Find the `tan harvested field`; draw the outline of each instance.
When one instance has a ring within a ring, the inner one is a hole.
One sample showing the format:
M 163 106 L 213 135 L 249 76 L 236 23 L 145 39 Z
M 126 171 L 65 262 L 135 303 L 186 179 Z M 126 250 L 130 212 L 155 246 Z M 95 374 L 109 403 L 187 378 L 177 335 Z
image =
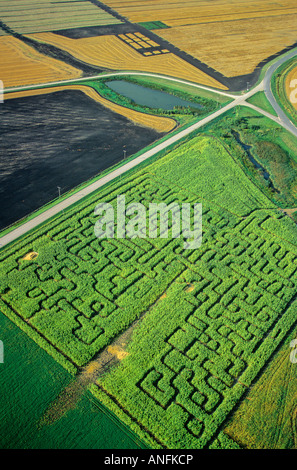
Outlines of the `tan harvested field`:
M 49 88 L 45 88 L 34 90 L 28 90 L 19 92 L 9 93 L 5 96 L 5 100 L 10 99 L 47 94 L 67 90 L 76 90 L 81 91 L 94 100 L 111 110 L 131 120 L 136 124 L 149 127 L 159 132 L 169 132 L 176 126 L 176 122 L 172 119 L 164 117 L 156 116 L 143 113 L 118 105 L 107 100 L 101 96 L 92 88 L 84 85 L 69 85 L 67 86 L 60 86 Z
M 40 33 L 28 35 L 41 42 L 52 44 L 68 52 L 77 58 L 87 63 L 114 70 L 122 70 L 152 72 L 158 73 L 183 79 L 220 89 L 227 89 L 222 84 L 175 55 L 171 53 L 145 57 L 137 52 L 136 50 L 113 35 L 109 35 L 78 39 L 72 39 L 51 33 Z
M 1 71 L 1 78 L 5 88 L 16 86 L 29 85 L 52 81 L 76 78 L 80 77 L 83 72 L 61 61 L 47 57 L 39 53 L 32 48 L 16 38 L 7 35 L 0 37 Z
M 228 77 L 251 73 L 261 61 L 297 41 L 297 5 L 296 0 L 283 0 L 276 2 L 269 0 L 256 1 L 252 0 L 214 0 L 210 2 L 205 0 L 187 1 L 173 0 L 168 3 L 164 0 L 147 0 L 139 3 L 134 0 L 108 0 L 104 2 L 133 22 L 161 21 L 171 28 L 154 30 L 154 32 L 170 42 Z
M 122 23 L 121 21 L 105 11 L 97 5 L 85 0 L 13 0 L 0 0 L 0 18 L 4 23 L 16 32 L 24 34 L 33 32 L 63 30 L 64 29 L 105 25 Z

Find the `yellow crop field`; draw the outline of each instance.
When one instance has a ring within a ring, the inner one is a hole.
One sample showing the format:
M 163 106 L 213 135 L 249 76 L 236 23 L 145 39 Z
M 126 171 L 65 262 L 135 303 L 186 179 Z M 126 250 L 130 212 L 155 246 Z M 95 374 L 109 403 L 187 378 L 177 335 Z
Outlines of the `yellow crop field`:
M 104 2 L 133 22 L 163 21 L 170 28 L 154 30 L 155 33 L 228 77 L 251 73 L 262 60 L 280 51 L 284 48 L 296 42 L 297 5 L 295 0 L 284 0 L 280 2 L 247 0 L 239 2 L 235 0 L 218 0 L 211 2 L 204 0 L 192 0 L 186 1 L 174 0 L 169 3 L 164 0 L 147 0 L 138 4 L 133 0 L 126 0 L 122 2 L 118 0 L 108 0 Z
M 216 21 L 218 22 L 248 18 L 271 16 L 288 15 L 296 12 L 296 5 L 294 0 L 288 0 L 272 3 L 271 0 L 263 0 L 259 1 L 251 0 L 247 0 L 240 2 L 237 0 L 217 0 L 210 3 L 209 0 L 191 0 L 185 1 L 175 0 L 168 2 L 164 0 L 147 0 L 144 2 L 135 2 L 135 0 L 106 0 L 105 3 L 123 15 L 128 17 L 131 22 L 161 21 L 170 26 L 180 26 L 191 25 L 195 22 L 203 23 Z
M 1 67 L 1 78 L 6 88 L 17 86 L 36 84 L 51 81 L 61 80 L 80 77 L 83 72 L 61 61 L 44 56 L 36 51 L 32 48 L 16 38 L 9 36 L 1 36 L 0 41 Z
M 9 93 L 5 95 L 5 99 L 10 99 L 47 94 L 59 91 L 72 90 L 76 90 L 81 91 L 94 100 L 111 110 L 131 120 L 136 124 L 149 127 L 159 132 L 169 132 L 176 126 L 176 122 L 172 119 L 164 117 L 156 116 L 143 113 L 118 105 L 107 100 L 101 96 L 92 88 L 84 85 L 70 85 L 66 86 L 60 86 L 49 88 L 45 88 L 34 90 L 28 90 L 19 92 Z
M 146 57 L 138 53 L 136 50 L 113 35 L 109 35 L 78 39 L 71 39 L 51 33 L 40 33 L 28 35 L 42 42 L 54 45 L 68 52 L 77 58 L 87 63 L 115 70 L 121 70 L 153 72 L 188 80 L 197 83 L 210 86 L 215 88 L 226 89 L 226 87 L 211 77 L 199 70 L 182 59 L 171 53 L 156 55 L 151 55 Z
M 293 107 L 297 110 L 297 67 L 294 67 L 288 74 L 286 78 L 285 84 L 286 94 Z
M 88 1 L 82 0 L 57 0 L 53 1 L 49 0 L 0 0 L 0 16 L 2 21 L 9 27 L 15 31 L 22 34 L 45 31 L 53 31 L 81 27 L 89 27 L 103 25 L 120 24 L 121 20 L 118 19 L 104 10 L 98 5 Z

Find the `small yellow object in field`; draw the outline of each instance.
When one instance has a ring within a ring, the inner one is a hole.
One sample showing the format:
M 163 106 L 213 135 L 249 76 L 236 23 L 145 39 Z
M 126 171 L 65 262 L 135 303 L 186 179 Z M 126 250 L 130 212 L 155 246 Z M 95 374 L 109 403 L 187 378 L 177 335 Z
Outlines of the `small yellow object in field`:
M 85 372 L 88 374 L 92 374 L 97 371 L 100 367 L 100 364 L 99 364 L 94 361 L 90 363 L 86 368 Z
M 195 287 L 193 284 L 189 284 L 187 288 L 184 290 L 187 292 L 192 292 L 195 288 Z
M 121 360 L 128 356 L 128 353 L 121 348 L 122 347 L 114 346 L 109 346 L 107 349 L 110 354 L 117 357 L 117 359 Z
M 37 252 L 29 252 L 29 253 L 25 255 L 22 259 L 25 260 L 32 260 L 36 258 L 37 258 L 38 254 Z
M 148 44 L 153 47 L 159 47 L 159 44 L 155 43 L 157 42 L 152 41 L 148 41 Z

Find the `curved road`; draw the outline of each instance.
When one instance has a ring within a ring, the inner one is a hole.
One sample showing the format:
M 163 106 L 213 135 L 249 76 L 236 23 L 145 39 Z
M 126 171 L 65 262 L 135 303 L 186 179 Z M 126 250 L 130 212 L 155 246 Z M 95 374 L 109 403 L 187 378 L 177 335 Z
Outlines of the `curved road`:
M 272 92 L 271 85 L 271 80 L 273 75 L 277 69 L 279 67 L 286 62 L 297 55 L 296 49 L 294 50 L 279 59 L 277 62 L 270 66 L 266 73 L 262 83 L 266 96 L 270 103 L 273 107 L 277 114 L 280 120 L 280 123 L 283 127 L 296 136 L 297 136 L 297 131 L 296 127 L 281 108 L 277 102 Z
M 201 89 L 214 92 L 214 93 L 223 95 L 228 96 L 232 98 L 236 98 L 236 95 L 202 85 L 194 83 L 184 79 L 180 79 L 160 74 L 154 73 L 127 71 L 126 71 L 120 72 L 113 72 L 105 73 L 93 76 L 66 80 L 62 81 L 50 82 L 32 85 L 27 86 L 13 87 L 4 89 L 4 93 L 9 93 L 13 92 L 30 90 L 42 88 L 55 85 L 67 85 L 73 83 L 82 82 L 101 79 L 104 78 L 109 78 L 119 76 L 141 76 L 166 79 L 165 80 L 188 85 Z
M 234 100 L 198 122 L 170 137 L 150 150 L 146 151 L 136 158 L 81 190 L 30 220 L 26 222 L 0 238 L 0 248 L 14 241 L 47 220 L 51 218 L 89 194 L 151 157 L 187 136 L 198 129 L 222 115 L 227 111 L 239 105 L 249 106 L 278 123 L 297 137 L 297 129 L 281 109 L 272 94 L 271 87 L 271 79 L 273 74 L 277 68 L 289 59 L 297 55 L 297 50 L 283 56 L 268 69 L 262 82 L 251 90 L 240 96 L 235 95 L 183 80 L 164 76 L 157 74 L 149 74 L 138 72 L 121 72 L 104 74 L 93 77 L 88 77 L 88 79 L 96 79 L 122 75 L 140 75 L 163 78 L 175 82 L 188 84 L 197 88 L 204 89 L 214 93 L 228 96 Z M 279 116 L 276 117 L 245 101 L 259 91 L 264 91 L 271 104 Z M 78 79 L 34 85 L 27 87 L 21 87 L 5 89 L 3 93 L 33 89 L 55 85 L 66 85 L 80 81 L 85 81 L 86 78 Z

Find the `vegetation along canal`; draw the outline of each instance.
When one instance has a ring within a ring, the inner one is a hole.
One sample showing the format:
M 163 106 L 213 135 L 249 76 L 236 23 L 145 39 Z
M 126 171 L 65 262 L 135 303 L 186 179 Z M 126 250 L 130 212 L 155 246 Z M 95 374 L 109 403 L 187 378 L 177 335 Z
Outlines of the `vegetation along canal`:
M 251 150 L 252 146 L 244 143 L 240 138 L 240 137 L 239 133 L 232 129 L 232 133 L 238 143 L 239 143 L 246 153 L 250 161 L 253 163 L 254 167 L 260 171 L 264 178 L 264 179 L 268 181 L 269 185 L 273 191 L 279 192 L 274 186 L 271 180 L 269 172 L 254 158 L 251 152 Z

